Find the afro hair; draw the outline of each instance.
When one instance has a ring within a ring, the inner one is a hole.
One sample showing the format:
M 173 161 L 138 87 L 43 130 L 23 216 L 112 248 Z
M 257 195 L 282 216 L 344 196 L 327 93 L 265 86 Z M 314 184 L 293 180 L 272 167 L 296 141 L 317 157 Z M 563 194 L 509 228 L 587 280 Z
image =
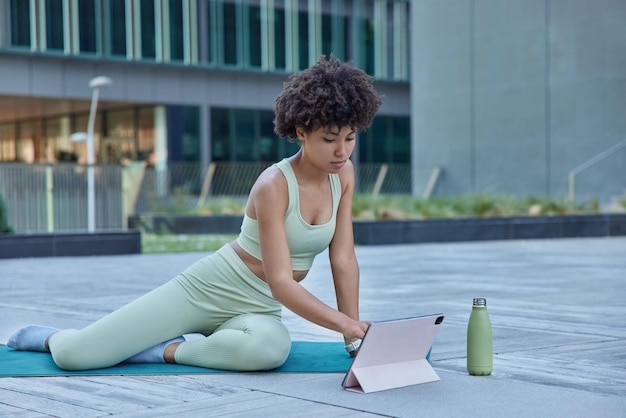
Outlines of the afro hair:
M 282 92 L 276 99 L 274 109 L 274 129 L 277 135 L 288 138 L 293 141 L 297 138 L 296 128 L 301 128 L 308 132 L 327 126 L 350 127 L 358 131 L 365 131 L 370 125 L 383 100 L 373 88 L 373 79 L 351 63 L 342 63 L 331 55 L 328 60 L 324 55 L 312 66 L 305 70 L 291 75 L 287 81 Z

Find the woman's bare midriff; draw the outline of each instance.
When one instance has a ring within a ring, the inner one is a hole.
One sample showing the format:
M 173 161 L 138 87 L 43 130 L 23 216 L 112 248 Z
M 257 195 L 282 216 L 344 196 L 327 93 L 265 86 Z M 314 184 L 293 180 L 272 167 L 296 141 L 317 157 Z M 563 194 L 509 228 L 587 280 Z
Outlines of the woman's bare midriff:
M 242 260 L 250 270 L 251 272 L 262 280 L 267 282 L 265 276 L 263 267 L 262 262 L 251 255 L 241 248 L 235 240 L 230 243 L 231 246 L 237 254 Z M 303 280 L 307 276 L 308 271 L 292 271 L 294 280 L 299 281 Z

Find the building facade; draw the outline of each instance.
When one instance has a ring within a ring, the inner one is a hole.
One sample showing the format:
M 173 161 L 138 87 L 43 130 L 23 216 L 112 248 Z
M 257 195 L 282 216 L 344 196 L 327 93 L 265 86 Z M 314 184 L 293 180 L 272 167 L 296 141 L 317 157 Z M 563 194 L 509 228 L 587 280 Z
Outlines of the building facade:
M 609 203 L 614 196 L 625 196 L 626 188 L 626 2 L 619 0 L 457 0 L 453 1 L 411 1 L 411 90 L 412 164 L 419 166 L 431 162 L 439 162 L 445 171 L 436 192 L 448 195 L 462 194 L 470 191 L 566 198 L 569 194 L 569 176 L 574 173 L 575 199 L 598 198 L 601 204 Z
M 405 0 L 0 0 L 0 162 L 54 163 L 68 161 L 86 162 L 86 145 L 70 141 L 70 134 L 86 130 L 91 96 L 90 80 L 97 76 L 109 76 L 114 84 L 100 90 L 94 137 L 98 164 L 145 160 L 151 164 L 229 162 L 271 162 L 293 153 L 297 146 L 275 137 L 272 124 L 272 104 L 290 73 L 309 67 L 322 55 L 332 54 L 343 61 L 351 61 L 374 77 L 377 90 L 384 95 L 383 106 L 369 131 L 360 135 L 354 159 L 356 164 L 381 163 L 409 165 L 413 174 L 408 192 L 420 195 L 435 165 L 443 169 L 433 193 L 445 195 L 483 192 L 562 197 L 567 195 L 569 172 L 626 138 L 626 3 L 620 0 L 503 0 L 409 1 Z M 597 197 L 604 201 L 626 189 L 626 153 L 618 150 L 577 177 L 577 197 Z
M 290 73 L 306 68 L 323 56 L 332 54 L 344 62 L 350 60 L 373 76 L 387 103 L 369 132 L 361 136 L 358 161 L 409 163 L 408 1 L 255 0 L 56 0 L 30 1 L 0 0 L 0 96 L 0 161 L 47 162 L 85 160 L 84 144 L 70 142 L 70 133 L 86 130 L 91 91 L 87 85 L 94 76 L 109 76 L 114 84 L 101 90 L 94 138 L 97 163 L 117 163 L 125 159 L 200 162 L 270 162 L 294 152 L 296 146 L 274 136 L 272 104 Z

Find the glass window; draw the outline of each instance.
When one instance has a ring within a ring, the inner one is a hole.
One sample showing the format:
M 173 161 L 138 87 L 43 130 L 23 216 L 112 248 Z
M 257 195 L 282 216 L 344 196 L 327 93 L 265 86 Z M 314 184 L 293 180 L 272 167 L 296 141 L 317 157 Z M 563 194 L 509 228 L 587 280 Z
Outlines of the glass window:
M 322 53 L 328 57 L 332 52 L 335 57 L 343 61 L 347 61 L 348 39 L 349 18 L 346 15 L 346 6 L 343 1 L 339 1 L 323 0 L 322 5 L 321 23 L 322 27 L 322 34 L 321 38 L 322 46 Z
M 141 54 L 142 58 L 149 58 L 153 59 L 156 57 L 155 28 L 155 15 L 154 0 L 141 0 Z
M 200 108 L 196 106 L 187 106 L 183 108 L 182 116 L 183 118 L 183 128 L 181 149 L 182 161 L 195 162 L 200 161 Z
M 45 5 L 46 27 L 46 43 L 47 49 L 53 49 L 62 50 L 64 47 L 64 30 L 63 7 L 63 0 L 47 0 Z
M 343 61 L 348 61 L 349 41 L 349 21 L 348 17 L 343 16 L 335 18 L 342 20 L 338 24 L 339 33 L 337 33 L 335 41 L 338 46 L 336 49 L 336 56 Z
M 230 133 L 231 129 L 230 124 L 230 113 L 228 109 L 212 108 L 211 111 L 211 136 L 212 158 L 213 161 L 230 161 Z
M 374 24 L 372 20 L 367 18 L 360 21 L 361 35 L 360 39 L 356 40 L 362 53 L 361 64 L 361 68 L 367 73 L 374 76 L 374 66 L 375 62 L 374 47 Z
M 309 38 L 308 33 L 309 29 L 308 20 L 308 16 L 307 12 L 298 12 L 298 24 L 299 56 L 299 67 L 301 70 L 305 69 L 309 67 Z
M 273 111 L 249 109 L 234 109 L 212 108 L 211 113 L 211 135 L 212 157 L 213 161 L 260 162 L 273 162 L 294 154 L 299 148 L 298 143 L 291 143 L 284 139 L 278 138 L 274 131 L 273 121 L 274 115 Z
M 253 67 L 261 67 L 262 63 L 261 52 L 261 43 L 262 39 L 261 32 L 261 11 L 259 6 L 249 6 L 248 11 L 248 34 L 247 32 L 249 47 L 249 65 Z
M 117 111 L 108 111 L 106 114 L 106 125 L 104 129 L 106 133 L 102 138 L 100 142 L 99 154 L 101 155 L 101 162 L 107 164 L 116 164 L 123 161 L 136 160 L 134 110 L 132 109 L 125 109 Z
M 342 61 L 347 61 L 346 52 L 349 38 L 348 37 L 348 18 L 344 16 L 336 16 L 325 14 L 322 17 L 322 53 L 328 57 L 332 53 L 334 56 Z
M 252 110 L 234 109 L 236 123 L 233 127 L 235 141 L 234 142 L 233 147 L 235 151 L 235 161 L 257 161 L 257 151 L 255 145 L 255 139 L 257 138 L 255 126 L 255 111 Z
M 398 2 L 393 4 L 393 23 L 388 24 L 393 30 L 393 36 L 390 36 L 391 44 L 388 50 L 393 52 L 393 67 L 393 78 L 399 80 L 408 80 L 408 62 L 410 54 L 409 47 L 409 16 L 408 3 Z
M 78 5 L 79 27 L 79 38 L 80 52 L 97 53 L 97 43 L 95 11 L 94 2 L 89 0 L 79 0 Z
M 109 51 L 111 55 L 126 55 L 126 13 L 124 0 L 110 0 L 104 4 L 108 4 L 108 19 L 107 32 Z
M 169 0 L 169 21 L 170 29 L 169 27 L 170 40 L 170 59 L 176 61 L 182 61 L 184 58 L 183 31 L 183 17 L 182 2 L 179 0 Z
M 19 46 L 30 47 L 31 43 L 30 18 L 30 2 L 21 0 L 11 0 L 10 5 L 11 17 L 10 15 L 11 23 L 11 46 Z
M 259 121 L 260 127 L 257 148 L 258 161 L 265 162 L 273 162 L 280 158 L 280 154 L 279 143 L 282 142 L 276 135 L 274 132 L 273 118 L 274 114 L 272 111 L 258 111 Z
M 273 13 L 274 13 L 274 20 L 275 42 L 274 46 L 275 50 L 275 68 L 280 69 L 286 69 L 286 39 L 285 16 L 285 9 L 275 9 Z
M 222 20 L 223 30 L 222 36 L 223 44 L 223 63 L 226 64 L 233 65 L 237 64 L 237 20 L 236 5 L 231 3 L 225 3 L 223 6 L 223 22 Z
M 295 154 L 300 148 L 300 145 L 296 142 L 291 142 L 285 139 L 284 139 L 279 142 L 282 152 L 277 160 L 288 157 Z
M 215 63 L 217 51 L 217 39 L 218 27 L 216 19 L 217 18 L 216 9 L 216 3 L 209 0 L 205 6 L 207 19 L 206 24 L 206 35 L 206 45 L 201 38 L 199 43 L 202 48 L 206 48 L 206 60 L 210 63 Z
M 18 122 L 17 156 L 17 160 L 20 162 L 31 163 L 43 161 L 43 144 L 41 122 L 39 121 Z
M 404 164 L 410 162 L 410 117 L 393 117 L 377 116 L 374 120 L 371 127 L 364 133 L 361 133 L 359 137 L 359 160 L 363 163 L 400 163 Z
M 359 158 L 362 163 L 373 163 L 388 162 L 388 157 L 386 152 L 387 132 L 386 126 L 387 118 L 385 117 L 376 117 L 369 129 L 365 132 L 359 135 Z
M 16 124 L 7 124 L 5 125 L 0 125 L 0 161 L 9 162 L 16 161 L 17 156 L 16 149 Z
M 82 114 L 74 115 L 71 120 L 71 132 L 87 132 L 88 120 L 88 113 Z M 78 158 L 78 162 L 82 164 L 87 164 L 87 153 L 86 142 L 82 141 L 80 142 L 71 142 L 71 147 L 72 151 L 76 156 Z M 96 118 L 96 122 L 99 120 Z
M 332 53 L 334 53 L 333 48 L 333 30 L 332 19 L 331 15 L 327 14 L 323 14 L 321 18 L 322 32 L 322 54 L 328 56 Z
M 71 147 L 69 124 L 69 117 L 53 118 L 45 120 L 45 162 L 76 162 L 78 159 L 77 155 L 72 152 Z
M 136 150 L 137 148 L 137 160 L 149 160 L 154 151 L 154 107 L 146 107 L 138 110 L 137 135 Z
M 330 15 L 324 14 L 322 17 L 322 54 L 329 56 L 333 51 L 333 41 L 332 43 L 333 35 L 332 19 Z
M 406 164 L 410 163 L 411 148 L 410 131 L 410 117 L 390 117 L 391 129 L 391 136 L 388 140 L 390 148 L 390 161 L 396 163 L 401 163 Z
M 102 135 L 102 123 L 108 116 L 107 112 L 102 111 L 98 111 L 96 115 L 94 127 L 94 157 L 97 163 L 99 163 L 102 157 L 100 152 L 101 148 Z M 72 127 L 71 132 L 87 132 L 88 120 L 88 113 L 75 115 L 71 124 Z M 76 154 L 78 158 L 78 162 L 82 164 L 87 164 L 87 151 L 86 142 L 82 141 L 83 142 L 72 142 L 73 146 L 73 150 Z M 108 134 L 104 133 L 105 137 Z

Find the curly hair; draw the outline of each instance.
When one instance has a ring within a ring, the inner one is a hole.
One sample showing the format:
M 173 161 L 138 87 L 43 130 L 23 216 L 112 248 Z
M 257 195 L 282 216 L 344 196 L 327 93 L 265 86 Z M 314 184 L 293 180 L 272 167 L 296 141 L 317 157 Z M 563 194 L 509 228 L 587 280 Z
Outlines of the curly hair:
M 277 135 L 288 138 L 292 141 L 297 138 L 296 128 L 299 127 L 309 132 L 325 126 L 350 127 L 358 131 L 365 131 L 370 125 L 383 100 L 373 88 L 373 79 L 361 70 L 355 67 L 350 63 L 342 63 L 331 55 L 328 61 L 324 55 L 311 67 L 303 71 L 291 75 L 285 84 L 282 92 L 276 99 L 274 107 L 274 129 Z

